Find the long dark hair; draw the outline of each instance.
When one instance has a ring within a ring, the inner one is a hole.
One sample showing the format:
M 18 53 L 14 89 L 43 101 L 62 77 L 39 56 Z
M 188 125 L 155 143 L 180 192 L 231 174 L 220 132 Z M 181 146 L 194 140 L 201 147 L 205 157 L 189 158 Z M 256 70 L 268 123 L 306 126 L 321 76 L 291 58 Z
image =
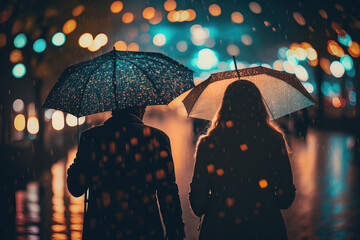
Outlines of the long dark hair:
M 274 134 L 278 133 L 282 135 L 288 149 L 289 149 L 283 132 L 281 130 L 276 124 L 270 121 L 270 117 L 260 92 L 256 85 L 249 81 L 245 80 L 240 80 L 232 83 L 228 86 L 225 92 L 222 103 L 209 128 L 206 134 L 200 137 L 199 142 L 204 138 L 213 136 L 214 137 L 219 137 L 224 134 L 229 135 L 245 133 L 255 133 L 259 131 L 270 130 L 274 131 Z

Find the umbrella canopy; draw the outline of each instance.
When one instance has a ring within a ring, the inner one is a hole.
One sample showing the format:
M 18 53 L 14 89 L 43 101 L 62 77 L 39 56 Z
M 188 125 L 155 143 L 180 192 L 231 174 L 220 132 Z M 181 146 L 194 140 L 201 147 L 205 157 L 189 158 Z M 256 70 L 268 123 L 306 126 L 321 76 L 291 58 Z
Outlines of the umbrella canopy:
M 300 82 L 294 75 L 259 66 L 260 67 L 247 68 L 239 70 L 230 71 L 213 74 L 206 80 L 189 91 L 179 96 L 182 100 L 187 112 L 190 117 L 212 120 L 221 104 L 226 89 L 233 81 L 246 80 L 253 82 L 259 88 L 272 119 L 276 119 L 288 114 L 312 105 L 316 102 Z
M 176 97 L 185 91 L 193 87 L 193 71 L 174 60 L 160 53 L 147 52 L 118 51 L 114 50 L 98 57 L 69 67 L 64 71 L 46 99 L 43 107 L 60 110 L 71 114 L 78 117 L 116 109 L 121 109 L 136 106 L 159 105 L 166 105 Z

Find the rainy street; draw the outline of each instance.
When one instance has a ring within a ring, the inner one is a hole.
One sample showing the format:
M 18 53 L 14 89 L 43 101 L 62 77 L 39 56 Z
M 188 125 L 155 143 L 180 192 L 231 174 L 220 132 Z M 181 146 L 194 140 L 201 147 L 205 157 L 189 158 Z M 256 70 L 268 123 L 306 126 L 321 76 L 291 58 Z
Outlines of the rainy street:
M 354 152 L 355 140 L 352 136 L 337 132 L 326 132 L 310 129 L 305 141 L 294 137 L 290 138 L 292 151 L 291 162 L 296 190 L 296 197 L 292 206 L 283 212 L 289 239 L 358 239 L 360 235 L 360 179 L 359 162 L 354 162 Z M 20 191 L 16 193 L 17 208 L 16 221 L 17 239 L 37 239 L 41 236 L 45 239 L 81 239 L 83 206 L 83 197 L 75 198 L 68 193 L 65 180 L 67 166 L 72 163 L 75 156 L 76 150 L 71 148 L 68 153 L 68 158 L 60 161 L 53 165 L 50 172 L 44 174 L 41 181 L 29 183 L 25 191 Z M 179 119 L 174 113 L 163 117 L 144 118 L 146 123 L 164 130 L 170 137 L 181 201 L 187 239 L 197 239 L 199 219 L 191 213 L 188 197 L 189 187 L 193 172 L 194 137 L 192 120 L 186 119 Z

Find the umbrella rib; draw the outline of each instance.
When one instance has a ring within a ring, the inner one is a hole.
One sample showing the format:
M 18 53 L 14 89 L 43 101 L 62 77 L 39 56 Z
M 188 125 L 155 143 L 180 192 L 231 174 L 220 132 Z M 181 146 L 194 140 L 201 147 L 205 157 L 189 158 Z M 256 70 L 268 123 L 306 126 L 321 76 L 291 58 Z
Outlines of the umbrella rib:
M 143 72 L 145 76 L 149 79 L 149 83 L 152 85 L 155 90 L 157 95 L 158 95 L 159 98 L 162 95 L 159 92 L 159 90 L 155 85 L 148 74 L 147 74 L 145 70 L 142 69 L 142 68 L 132 61 L 128 59 L 127 61 L 131 63 L 136 67 L 142 72 Z
M 93 73 L 99 69 L 102 65 L 108 61 L 112 60 L 111 59 L 107 59 L 107 60 L 101 63 L 98 67 L 93 70 L 88 78 L 87 77 L 86 83 L 85 83 L 83 88 L 82 89 L 82 94 L 80 98 L 80 102 L 77 113 L 77 117 L 79 117 L 79 115 L 81 108 L 82 103 L 85 92 L 85 90 L 90 79 L 93 75 Z

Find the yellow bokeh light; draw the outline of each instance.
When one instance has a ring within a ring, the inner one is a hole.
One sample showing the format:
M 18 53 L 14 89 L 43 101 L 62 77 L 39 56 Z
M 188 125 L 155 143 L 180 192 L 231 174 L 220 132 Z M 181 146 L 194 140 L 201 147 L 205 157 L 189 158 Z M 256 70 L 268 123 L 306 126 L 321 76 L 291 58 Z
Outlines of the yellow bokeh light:
M 73 9 L 72 14 L 75 18 L 76 17 L 80 15 L 81 15 L 85 8 L 83 5 L 79 5 Z
M 215 4 L 211 4 L 208 9 L 210 14 L 213 16 L 219 16 L 221 13 L 221 9 L 219 5 Z
M 25 121 L 25 116 L 23 114 L 19 114 L 15 117 L 14 122 L 14 126 L 17 131 L 23 131 L 25 129 L 26 119 Z
M 165 1 L 164 5 L 164 9 L 167 11 L 171 11 L 175 10 L 177 5 L 176 2 L 177 1 L 172 0 L 168 0 L 166 1 Z
M 93 41 L 93 37 L 90 33 L 86 33 L 82 35 L 79 39 L 79 45 L 84 48 L 86 48 L 90 46 Z
M 180 14 L 180 21 L 187 21 L 189 19 L 190 15 L 188 11 L 186 9 L 184 12 L 183 10 Z
M 130 12 L 126 12 L 122 17 L 122 19 L 123 23 L 127 24 L 132 22 L 134 19 L 134 15 Z
M 189 17 L 188 17 L 187 21 L 191 21 L 195 20 L 196 16 L 196 12 L 192 9 L 188 9 L 187 12 L 189 13 Z
M 130 51 L 139 51 L 139 45 L 136 43 L 130 43 L 128 46 L 127 50 Z
M 175 22 L 174 17 L 174 15 L 176 11 L 172 11 L 168 13 L 167 16 L 168 21 L 173 22 Z
M 175 11 L 173 15 L 173 19 L 175 22 L 180 20 L 180 11 Z
M 63 112 L 59 111 L 55 111 L 52 116 L 52 126 L 55 130 L 59 130 L 58 131 L 63 129 L 65 124 L 64 123 L 64 116 Z
M 108 39 L 107 35 L 103 34 L 105 33 L 101 33 L 99 34 L 95 37 L 94 41 L 96 41 L 101 47 L 106 45 L 108 43 Z
M 27 125 L 27 129 L 30 134 L 37 134 L 39 130 L 39 122 L 37 117 L 33 116 L 32 116 L 28 118 Z
M 143 18 L 145 19 L 149 19 L 148 20 L 153 18 L 155 15 L 155 9 L 152 7 L 148 7 L 144 9 L 142 15 L 143 13 Z
M 264 179 L 261 179 L 259 182 L 259 186 L 264 189 L 265 188 L 268 186 L 268 182 Z
M 123 41 L 117 41 L 114 46 L 116 50 L 121 51 L 126 51 L 127 49 L 127 44 Z
M 123 3 L 120 1 L 115 1 L 111 4 L 110 8 L 111 12 L 115 13 L 119 13 L 123 8 Z
M 239 12 L 234 12 L 231 14 L 231 18 L 232 22 L 236 23 L 238 24 L 243 23 L 244 19 L 243 15 Z
M 76 21 L 73 19 L 69 19 L 68 22 L 67 20 L 63 26 L 63 33 L 68 34 L 74 31 L 77 25 Z
M 13 50 L 10 54 L 10 60 L 12 63 L 16 63 L 19 62 L 23 60 L 23 56 L 21 51 L 18 49 Z
M 99 41 L 95 41 L 96 40 L 92 41 L 92 42 L 88 48 L 88 50 L 93 52 L 98 51 L 101 47 L 101 45 Z
M 327 49 L 329 53 L 338 57 L 342 57 L 345 53 L 343 49 L 339 46 L 337 42 L 333 40 L 329 40 L 328 42 Z
M 310 61 L 313 61 L 317 59 L 317 53 L 315 49 L 311 48 L 308 48 L 306 49 L 307 57 Z

